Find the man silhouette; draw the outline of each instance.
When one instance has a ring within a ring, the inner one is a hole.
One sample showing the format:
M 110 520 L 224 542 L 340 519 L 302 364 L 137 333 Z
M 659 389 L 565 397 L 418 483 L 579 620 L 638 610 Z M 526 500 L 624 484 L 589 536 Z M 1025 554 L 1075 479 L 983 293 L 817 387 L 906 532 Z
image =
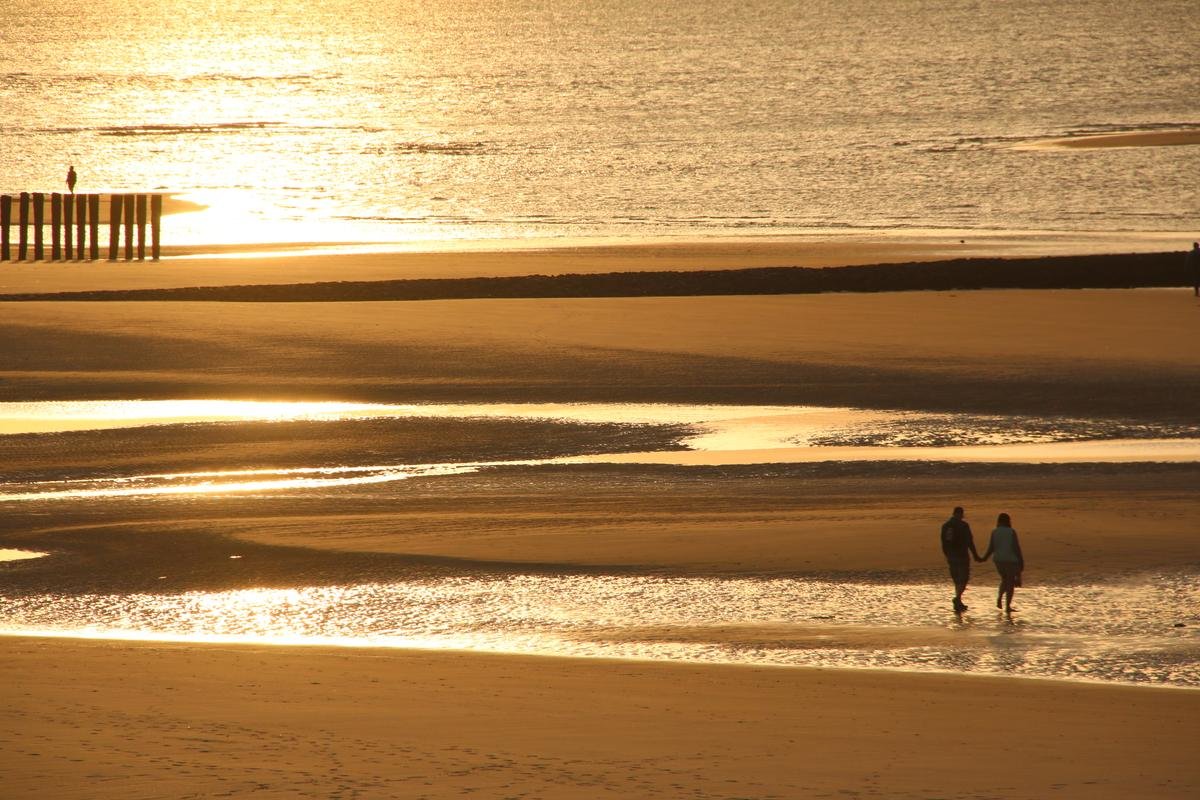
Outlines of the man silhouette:
M 976 561 L 980 560 L 969 524 L 964 519 L 964 508 L 955 507 L 951 516 L 941 527 L 941 540 L 943 552 L 947 560 L 951 576 L 955 586 L 955 596 L 953 602 L 953 608 L 956 613 L 966 611 L 968 607 L 962 602 L 962 595 L 966 588 L 970 575 L 970 560 L 969 555 L 974 557 Z
M 71 194 L 74 194 L 74 191 L 77 180 L 77 176 L 73 166 L 70 164 L 66 178 L 66 183 Z

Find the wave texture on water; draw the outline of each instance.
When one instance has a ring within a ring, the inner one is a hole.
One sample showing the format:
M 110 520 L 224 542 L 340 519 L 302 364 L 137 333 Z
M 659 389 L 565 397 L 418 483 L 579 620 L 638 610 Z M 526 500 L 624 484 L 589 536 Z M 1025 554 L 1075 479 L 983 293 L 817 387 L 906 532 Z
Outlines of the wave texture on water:
M 1032 677 L 1200 687 L 1200 586 L 1190 573 L 1134 576 L 1119 582 L 1021 589 L 1020 612 L 1007 617 L 987 604 L 987 590 L 976 590 L 978 606 L 956 620 L 948 614 L 949 594 L 944 584 L 784 579 L 513 575 L 423 579 L 380 584 L 206 593 L 65 596 L 52 594 L 4 599 L 0 631 L 21 634 L 360 646 L 446 648 L 533 654 L 789 666 L 933 670 Z
M 1200 147 L 1132 147 L 1106 152 L 1035 152 L 1018 146 L 1045 139 L 1197 126 L 1192 100 L 1200 69 L 1183 42 L 1200 41 L 1200 25 L 1189 0 L 1052 4 L 1023 0 L 980 7 L 972 0 L 928 4 L 851 2 L 639 3 L 632 0 L 501 2 L 466 10 L 460 3 L 323 0 L 297 14 L 285 0 L 259 0 L 249 14 L 240 5 L 100 0 L 63 9 L 54 0 L 27 0 L 6 10 L 7 66 L 0 66 L 0 133 L 5 143 L 7 192 L 60 187 L 67 162 L 78 166 L 82 188 L 187 190 L 213 203 L 214 213 L 169 217 L 166 238 L 171 244 L 265 240 L 449 240 L 720 235 L 878 229 L 1188 230 L 1195 214 L 1190 178 L 1200 165 Z M 80 30 L 88 30 L 88 48 L 76 47 Z

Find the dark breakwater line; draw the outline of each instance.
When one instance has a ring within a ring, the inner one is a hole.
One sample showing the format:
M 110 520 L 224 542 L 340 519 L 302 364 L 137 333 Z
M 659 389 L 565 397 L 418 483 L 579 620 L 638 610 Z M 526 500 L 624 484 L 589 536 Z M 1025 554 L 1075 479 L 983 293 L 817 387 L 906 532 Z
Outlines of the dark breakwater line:
M 702 271 L 665 271 L 370 281 L 343 281 L 294 284 L 233 285 L 153 289 L 10 294 L 0 295 L 1 301 L 193 301 L 280 302 L 617 297 L 751 295 L 1007 289 L 1111 289 L 1189 286 L 1182 252 L 1024 258 L 978 258 L 825 268 L 779 267 Z

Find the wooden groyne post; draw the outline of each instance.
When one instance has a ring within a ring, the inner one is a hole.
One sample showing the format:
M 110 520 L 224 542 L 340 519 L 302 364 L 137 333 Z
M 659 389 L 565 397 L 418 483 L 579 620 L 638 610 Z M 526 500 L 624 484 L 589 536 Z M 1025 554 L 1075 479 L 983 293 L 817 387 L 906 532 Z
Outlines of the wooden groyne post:
M 60 193 L 51 193 L 51 260 L 57 261 L 61 258 L 62 254 L 61 225 L 62 215 L 62 197 Z
M 0 260 L 8 260 L 9 256 L 10 246 L 9 230 L 11 222 L 12 210 L 12 197 L 3 194 L 0 198 Z
M 126 261 L 133 260 L 133 232 L 135 199 L 135 195 L 125 194 L 123 198 L 124 231 L 125 241 L 124 249 Z
M 49 227 L 49 261 L 100 260 L 100 236 L 102 195 L 22 192 L 18 196 L 0 195 L 0 261 L 13 260 L 11 227 L 17 227 L 15 261 L 47 261 L 46 234 Z M 145 261 L 148 224 L 151 259 L 160 260 L 163 194 L 132 193 L 109 195 L 109 225 L 108 261 L 116 261 L 121 253 L 121 232 L 124 227 L 124 259 Z M 30 246 L 30 228 L 32 228 L 32 254 Z M 137 244 L 134 249 L 135 225 Z
M 85 260 L 85 243 L 88 205 L 86 195 L 80 194 L 75 196 L 77 233 L 76 231 L 76 254 L 78 260 Z
M 88 211 L 90 223 L 90 249 L 89 258 L 94 261 L 99 259 L 99 233 L 100 195 L 87 195 Z
M 138 194 L 136 198 L 137 253 L 137 257 L 139 261 L 145 261 L 145 253 L 146 227 L 148 212 L 147 196 L 143 194 Z
M 151 221 L 152 243 L 152 258 L 155 262 L 160 260 L 161 231 L 161 221 L 163 202 L 163 197 L 159 194 L 151 195 Z
M 64 204 L 64 233 L 65 241 L 64 256 L 66 260 L 73 260 L 73 223 L 74 205 L 70 196 L 66 196 Z
M 26 260 L 28 253 L 28 231 L 30 198 L 29 193 L 22 192 L 19 197 L 19 225 L 18 236 L 19 242 L 18 246 L 19 256 L 19 260 Z
M 123 197 L 114 193 L 110 198 L 110 228 L 108 260 L 114 262 L 117 258 L 119 243 L 119 236 L 121 221 L 121 214 L 123 207 Z
M 41 193 L 32 193 L 33 211 L 34 253 L 34 260 L 42 260 L 44 256 L 44 195 Z

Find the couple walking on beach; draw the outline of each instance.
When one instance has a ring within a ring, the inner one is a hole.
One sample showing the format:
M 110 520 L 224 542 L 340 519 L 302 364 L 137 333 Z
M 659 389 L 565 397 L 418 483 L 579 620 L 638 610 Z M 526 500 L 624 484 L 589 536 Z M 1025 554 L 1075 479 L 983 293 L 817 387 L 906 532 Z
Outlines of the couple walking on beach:
M 1000 513 L 983 557 L 977 553 L 970 526 L 964 518 L 965 514 L 963 507 L 954 507 L 951 517 L 941 526 L 941 543 L 955 587 L 953 606 L 955 612 L 960 613 L 968 609 L 961 599 L 970 577 L 970 556 L 977 562 L 982 562 L 993 556 L 1000 579 L 996 605 L 1009 613 L 1013 612 L 1012 601 L 1015 588 L 1021 585 L 1021 577 L 1024 567 L 1024 561 L 1016 531 L 1012 528 L 1010 516 L 1006 513 Z

